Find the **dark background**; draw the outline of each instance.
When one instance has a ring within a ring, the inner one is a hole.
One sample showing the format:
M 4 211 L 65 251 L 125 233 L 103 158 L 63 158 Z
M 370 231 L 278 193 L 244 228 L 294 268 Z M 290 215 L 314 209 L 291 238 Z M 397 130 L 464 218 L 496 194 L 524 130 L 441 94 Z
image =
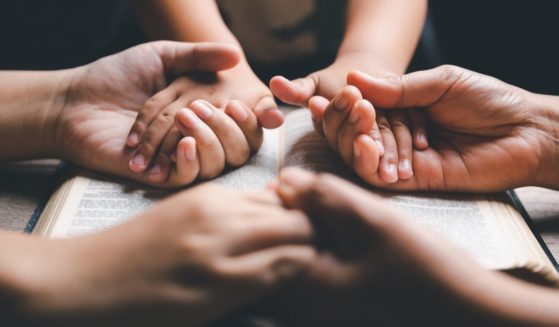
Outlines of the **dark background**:
M 418 52 L 411 69 L 422 69 L 445 63 L 455 64 L 494 76 L 532 91 L 559 95 L 559 48 L 557 44 L 559 1 L 475 0 L 460 1 L 448 0 L 430 0 L 430 18 Z M 90 62 L 95 59 L 145 41 L 144 37 L 126 1 L 112 0 L 81 1 L 59 0 L 20 0 L 16 1 L 4 1 L 0 6 L 0 69 L 54 69 L 72 67 Z

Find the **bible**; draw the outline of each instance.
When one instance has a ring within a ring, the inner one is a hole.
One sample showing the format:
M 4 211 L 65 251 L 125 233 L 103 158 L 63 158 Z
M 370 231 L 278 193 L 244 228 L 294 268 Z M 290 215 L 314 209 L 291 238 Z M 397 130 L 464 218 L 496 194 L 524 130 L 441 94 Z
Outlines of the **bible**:
M 557 264 L 538 234 L 531 226 L 528 218 L 524 219 L 506 193 L 489 195 L 434 193 L 392 193 L 368 187 L 370 191 L 378 194 L 407 214 L 411 219 L 436 231 L 463 249 L 488 269 L 500 270 L 530 281 L 550 285 L 559 285 L 559 276 L 556 268 Z M 105 229 L 130 219 L 169 193 L 122 180 L 75 168 L 70 171 L 47 203 L 34 225 L 33 233 L 46 237 L 72 237 Z M 296 109 L 287 114 L 284 126 L 275 130 L 265 130 L 263 146 L 244 166 L 224 172 L 221 176 L 211 181 L 235 190 L 261 190 L 271 181 L 277 178 L 279 170 L 284 167 L 295 166 L 315 172 L 329 172 L 362 185 L 359 180 L 330 149 L 327 143 L 313 130 L 309 112 L 305 109 Z

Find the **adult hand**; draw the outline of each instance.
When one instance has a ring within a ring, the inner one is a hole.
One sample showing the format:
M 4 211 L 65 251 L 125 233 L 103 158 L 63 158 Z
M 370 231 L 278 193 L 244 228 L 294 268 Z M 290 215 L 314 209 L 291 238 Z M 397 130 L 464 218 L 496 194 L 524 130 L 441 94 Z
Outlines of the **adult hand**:
M 315 175 L 296 169 L 282 171 L 277 191 L 286 206 L 303 211 L 313 223 L 319 248 L 318 256 L 304 276 L 272 299 L 263 310 L 291 325 L 316 326 L 426 325 L 455 325 L 464 326 L 500 324 L 548 324 L 559 319 L 553 306 L 558 298 L 554 291 L 522 282 L 496 272 L 486 271 L 460 250 L 437 235 L 418 225 L 373 194 L 331 175 Z
M 133 173 L 128 166 L 135 153 L 132 148 L 126 148 L 126 138 L 138 113 L 150 97 L 167 86 L 168 80 L 178 75 L 194 71 L 216 71 L 232 67 L 238 62 L 240 55 L 234 46 L 205 43 L 194 44 L 163 41 L 141 45 L 67 72 L 66 100 L 59 112 L 53 128 L 59 157 L 89 168 L 129 178 L 161 187 L 175 187 L 189 183 L 198 173 L 199 165 L 197 156 L 191 156 L 193 145 L 190 139 L 185 139 L 177 145 L 177 164 L 171 164 L 170 160 L 160 162 L 159 175 L 170 176 L 163 184 L 150 170 L 142 174 Z
M 271 192 L 245 193 L 226 191 L 211 185 L 203 185 L 169 198 L 128 223 L 104 232 L 74 239 L 48 240 L 16 235 L 11 245 L 21 248 L 10 275 L 24 294 L 11 303 L 17 318 L 41 325 L 119 326 L 126 325 L 151 326 L 155 325 L 186 326 L 202 325 L 218 319 L 270 292 L 302 273 L 314 258 L 314 250 L 310 245 L 312 234 L 310 223 L 301 212 L 281 208 L 279 197 Z
M 550 97 L 536 95 L 493 78 L 453 66 L 443 66 L 432 70 L 418 72 L 394 78 L 376 78 L 355 71 L 348 75 L 348 83 L 359 88 L 364 97 L 377 108 L 417 110 L 423 108 L 429 129 L 431 147 L 425 150 L 412 149 L 413 163 L 413 176 L 406 180 L 400 180 L 392 184 L 385 183 L 375 174 L 361 174 L 362 178 L 374 185 L 401 190 L 446 190 L 490 192 L 526 185 L 539 185 L 559 188 L 559 176 L 556 172 L 556 164 L 559 159 L 559 144 L 558 137 L 559 111 Z M 370 151 L 372 142 L 356 144 L 361 152 Z

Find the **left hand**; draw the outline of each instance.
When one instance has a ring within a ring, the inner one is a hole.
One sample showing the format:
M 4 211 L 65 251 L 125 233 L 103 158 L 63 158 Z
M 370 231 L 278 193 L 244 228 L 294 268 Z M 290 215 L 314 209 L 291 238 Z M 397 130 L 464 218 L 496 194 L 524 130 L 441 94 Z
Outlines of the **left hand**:
M 188 137 L 180 141 L 177 146 L 177 165 L 161 164 L 159 174 L 170 176 L 164 183 L 159 183 L 157 179 L 150 178 L 150 172 L 136 174 L 129 169 L 129 163 L 134 153 L 132 149 L 126 147 L 126 137 L 138 113 L 148 98 L 167 86 L 167 78 L 193 71 L 216 71 L 234 66 L 239 61 L 240 53 L 233 46 L 207 43 L 196 44 L 162 41 L 137 46 L 117 54 L 104 58 L 85 66 L 70 70 L 67 74 L 66 101 L 58 113 L 54 125 L 55 141 L 58 157 L 74 162 L 85 167 L 125 177 L 160 187 L 177 187 L 191 182 L 198 174 L 200 168 L 193 139 Z

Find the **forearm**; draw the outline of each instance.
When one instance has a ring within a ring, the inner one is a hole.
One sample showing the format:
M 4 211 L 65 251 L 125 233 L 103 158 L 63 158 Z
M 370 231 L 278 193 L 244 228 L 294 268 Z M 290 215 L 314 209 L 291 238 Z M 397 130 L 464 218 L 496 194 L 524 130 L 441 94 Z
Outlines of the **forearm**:
M 239 46 L 238 42 L 225 24 L 218 9 L 216 2 L 212 0 L 183 0 L 179 1 L 173 0 L 134 0 L 132 3 L 135 11 L 148 37 L 153 40 L 166 39 L 189 42 L 204 42 L 208 41 L 228 43 Z
M 132 3 L 137 16 L 141 23 L 146 34 L 150 40 L 168 40 L 188 42 L 215 42 L 232 44 L 236 46 L 241 50 L 242 58 L 240 62 L 233 70 L 242 69 L 250 69 L 241 47 L 237 39 L 229 29 L 223 20 L 216 1 L 212 0 L 184 0 L 180 1 L 174 0 L 133 0 Z
M 427 2 L 423 0 L 351 0 L 348 5 L 347 18 L 345 37 L 339 51 L 339 55 L 354 52 L 369 52 L 379 59 L 379 63 L 371 63 L 372 65 L 379 64 L 395 73 L 404 73 L 413 55 L 422 30 L 426 15 Z
M 37 158 L 52 157 L 56 155 L 54 137 L 56 117 L 65 100 L 65 86 L 67 71 L 43 72 L 17 72 L 5 71 L 0 73 L 0 161 L 6 161 L 21 160 Z

